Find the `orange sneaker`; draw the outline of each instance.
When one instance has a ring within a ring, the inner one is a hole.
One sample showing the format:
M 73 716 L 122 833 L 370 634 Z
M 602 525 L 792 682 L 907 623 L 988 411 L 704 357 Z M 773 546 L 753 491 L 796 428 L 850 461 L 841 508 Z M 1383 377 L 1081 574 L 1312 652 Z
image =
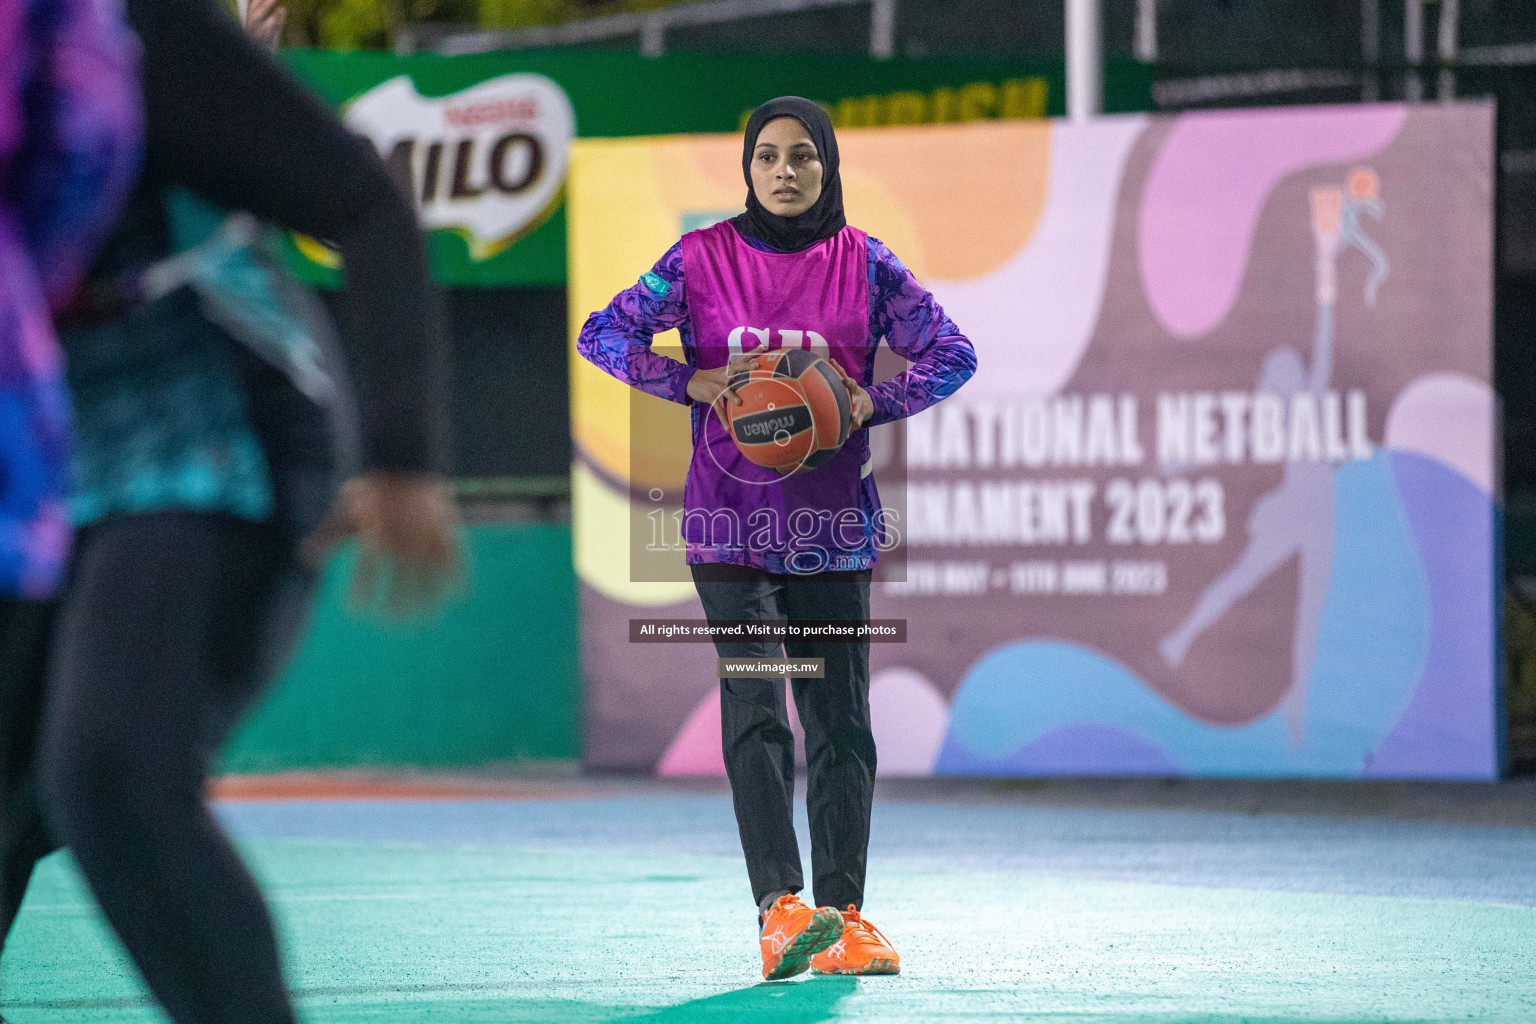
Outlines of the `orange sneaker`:
M 803 973 L 810 965 L 812 956 L 836 942 L 843 929 L 842 916 L 832 907 L 810 908 L 792 893 L 778 898 L 768 912 L 763 923 L 760 941 L 764 980 L 777 980 Z
M 841 939 L 811 959 L 811 968 L 818 974 L 863 975 L 894 975 L 900 972 L 900 957 L 880 931 L 861 916 L 857 908 L 851 905 L 842 915 L 843 923 Z

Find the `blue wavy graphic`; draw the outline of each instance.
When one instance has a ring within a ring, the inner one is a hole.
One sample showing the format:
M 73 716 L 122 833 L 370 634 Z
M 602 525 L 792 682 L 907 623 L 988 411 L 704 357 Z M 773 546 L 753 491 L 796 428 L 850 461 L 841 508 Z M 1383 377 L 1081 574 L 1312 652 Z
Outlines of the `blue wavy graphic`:
M 1409 705 L 1423 673 L 1430 644 L 1430 594 L 1412 531 L 1399 498 L 1391 455 L 1379 451 L 1371 460 L 1343 465 L 1336 473 L 1335 558 L 1309 679 L 1305 743 L 1291 743 L 1280 710 L 1240 727 L 1219 726 L 1197 719 L 1166 701 L 1124 665 L 1093 649 L 1054 640 L 1025 640 L 996 649 L 971 667 L 954 698 L 950 730 L 936 768 L 940 774 L 1190 774 L 1235 776 L 1284 775 L 1357 778 Z
M 1421 454 L 1397 451 L 1391 456 L 1398 489 L 1426 571 L 1431 609 L 1431 641 L 1424 673 L 1411 703 L 1370 760 L 1365 773 L 1368 777 L 1459 779 L 1495 779 L 1500 763 L 1496 727 L 1496 622 L 1502 600 L 1502 581 L 1494 571 L 1493 553 L 1499 513 L 1489 494 L 1454 469 Z

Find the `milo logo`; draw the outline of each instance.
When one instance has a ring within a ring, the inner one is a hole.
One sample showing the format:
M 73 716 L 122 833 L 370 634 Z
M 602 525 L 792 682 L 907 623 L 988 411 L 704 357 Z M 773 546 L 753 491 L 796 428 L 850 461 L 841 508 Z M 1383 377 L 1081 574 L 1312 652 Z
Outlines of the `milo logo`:
M 559 85 L 540 74 L 518 73 L 498 76 L 456 93 L 437 97 L 422 97 L 409 75 L 397 76 L 360 95 L 348 105 L 344 115 L 348 126 L 370 138 L 398 181 L 414 199 L 424 228 L 453 230 L 466 238 L 472 259 L 486 259 L 504 250 L 523 232 L 538 223 L 558 199 L 568 170 L 570 145 L 575 135 L 575 117 L 570 101 Z

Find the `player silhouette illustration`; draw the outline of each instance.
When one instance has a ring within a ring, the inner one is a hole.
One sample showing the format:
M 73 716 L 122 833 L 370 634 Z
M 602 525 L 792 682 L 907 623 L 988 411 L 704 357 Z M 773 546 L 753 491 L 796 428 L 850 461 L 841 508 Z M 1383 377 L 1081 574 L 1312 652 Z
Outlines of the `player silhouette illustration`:
M 1292 681 L 1284 699 L 1285 720 L 1292 744 L 1305 743 L 1305 712 L 1308 676 L 1316 649 L 1318 626 L 1331 577 L 1334 551 L 1335 467 L 1330 462 L 1286 460 L 1280 485 L 1257 501 L 1248 521 L 1248 544 L 1236 563 L 1208 587 L 1184 622 L 1160 642 L 1161 655 L 1170 666 L 1179 666 L 1196 639 L 1294 555 L 1299 559 L 1299 579 L 1292 649 Z M 1379 220 L 1383 213 L 1375 171 L 1360 167 L 1350 174 L 1348 192 L 1334 187 L 1313 188 L 1310 198 L 1316 257 L 1316 321 L 1310 369 L 1293 348 L 1279 347 L 1265 356 L 1257 391 L 1275 396 L 1289 410 L 1293 396 L 1306 390 L 1321 399 L 1332 377 L 1338 256 L 1345 245 L 1360 249 L 1373 264 L 1363 295 L 1367 306 L 1374 307 L 1376 296 L 1390 269 L 1384 252 L 1361 228 L 1361 212 Z

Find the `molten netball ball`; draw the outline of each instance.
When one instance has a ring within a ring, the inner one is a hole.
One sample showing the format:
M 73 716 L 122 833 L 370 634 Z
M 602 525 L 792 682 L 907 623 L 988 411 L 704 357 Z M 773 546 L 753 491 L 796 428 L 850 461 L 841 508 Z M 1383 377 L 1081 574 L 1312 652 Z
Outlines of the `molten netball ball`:
M 849 395 L 838 373 L 822 358 L 802 349 L 772 350 L 754 358 L 750 369 L 733 377 L 732 385 L 741 402 L 725 404 L 733 439 L 744 456 L 755 464 L 787 475 L 803 467 L 812 469 L 832 459 L 847 440 L 852 422 Z

